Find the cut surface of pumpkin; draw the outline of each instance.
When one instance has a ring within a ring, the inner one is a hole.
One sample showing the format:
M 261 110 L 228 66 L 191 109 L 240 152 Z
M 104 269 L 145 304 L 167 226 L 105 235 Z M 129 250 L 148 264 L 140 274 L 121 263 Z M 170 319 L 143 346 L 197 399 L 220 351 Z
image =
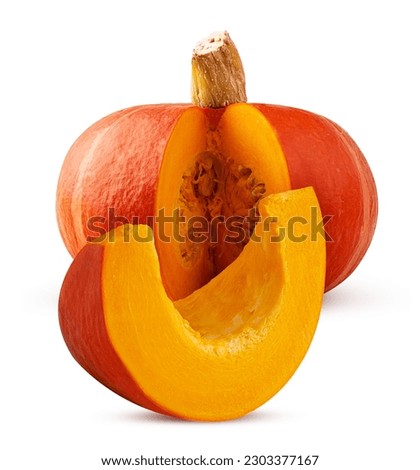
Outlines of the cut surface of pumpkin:
M 248 222 L 251 214 L 258 215 L 258 203 L 264 196 L 289 190 L 290 182 L 286 161 L 274 130 L 259 110 L 245 103 L 237 103 L 220 112 L 205 110 L 197 107 L 186 110 L 177 121 L 166 146 L 160 170 L 155 208 L 156 220 L 156 246 L 160 260 L 171 258 L 173 263 L 162 263 L 162 277 L 168 293 L 174 300 L 182 298 L 205 284 L 235 260 L 249 240 L 255 225 Z M 230 231 L 229 224 L 240 224 L 241 235 L 236 243 L 226 242 Z M 201 225 L 203 241 L 199 242 L 189 236 L 192 220 Z M 172 223 L 177 216 L 179 223 Z
M 315 215 L 321 220 L 317 198 L 311 188 L 271 195 L 258 201 L 260 219 L 242 252 L 221 272 L 200 288 L 184 298 L 172 301 L 166 292 L 161 273 L 165 269 L 164 260 L 158 258 L 151 228 L 147 226 L 121 226 L 114 230 L 114 240 L 86 246 L 75 259 L 65 279 L 60 297 L 60 325 L 68 347 L 80 364 L 105 385 L 126 398 L 152 410 L 186 419 L 213 421 L 237 418 L 257 408 L 278 392 L 294 373 L 307 351 L 316 328 L 320 311 L 325 277 L 325 242 L 322 236 L 315 238 L 311 232 L 311 218 Z M 98 288 L 92 290 L 92 281 Z

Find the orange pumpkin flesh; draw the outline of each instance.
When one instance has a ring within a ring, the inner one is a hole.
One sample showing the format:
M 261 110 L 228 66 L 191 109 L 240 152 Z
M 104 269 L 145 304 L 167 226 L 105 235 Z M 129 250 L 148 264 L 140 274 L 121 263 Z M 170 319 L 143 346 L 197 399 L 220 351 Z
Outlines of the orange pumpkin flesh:
M 209 122 L 205 111 L 200 108 L 190 108 L 183 113 L 175 125 L 167 144 L 160 169 L 154 214 L 159 215 L 160 208 L 165 208 L 164 212 L 169 218 L 178 208 L 181 217 L 185 217 L 185 222 L 181 226 L 186 241 L 180 244 L 174 235 L 172 221 L 163 227 L 159 218 L 155 231 L 155 240 L 158 254 L 161 261 L 161 273 L 168 293 L 173 300 L 183 298 L 208 282 L 231 263 L 240 253 L 249 238 L 250 232 L 242 243 L 226 242 L 227 234 L 226 223 L 217 223 L 217 235 L 211 240 L 208 232 L 201 243 L 189 239 L 187 232 L 188 222 L 192 217 L 208 219 L 209 233 L 212 223 L 232 217 L 248 217 L 250 209 L 257 209 L 258 202 L 264 194 L 272 194 L 291 189 L 285 159 L 273 129 L 258 110 L 245 104 L 236 104 L 229 107 L 217 122 Z
M 241 416 L 260 406 L 277 392 L 293 374 L 307 351 L 317 324 L 323 292 L 325 272 L 325 240 L 321 237 L 311 238 L 310 224 L 301 223 L 283 237 L 279 235 L 293 217 L 309 220 L 315 207 L 317 217 L 321 217 L 316 196 L 311 188 L 266 197 L 260 201 L 259 208 L 262 219 L 256 226 L 253 236 L 236 260 L 204 286 L 186 298 L 172 302 L 165 291 L 151 229 L 146 226 L 121 226 L 114 232 L 115 240 L 85 246 L 71 266 L 62 287 L 59 308 L 61 329 L 70 351 L 83 367 L 105 385 L 126 398 L 146 408 L 187 419 L 204 420 L 224 420 Z M 134 232 L 142 239 L 142 243 L 133 239 Z

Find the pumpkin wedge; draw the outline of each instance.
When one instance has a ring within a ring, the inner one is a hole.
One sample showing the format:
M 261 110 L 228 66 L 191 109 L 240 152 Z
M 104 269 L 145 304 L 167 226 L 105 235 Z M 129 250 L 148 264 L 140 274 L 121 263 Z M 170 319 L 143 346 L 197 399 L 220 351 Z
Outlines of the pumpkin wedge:
M 67 345 L 76 360 L 93 376 L 116 393 L 148 409 L 185 419 L 210 421 L 225 420 L 242 416 L 260 406 L 278 392 L 294 373 L 307 351 L 315 331 L 320 311 L 325 279 L 325 239 L 311 232 L 313 216 L 322 220 L 318 202 L 312 187 L 264 197 L 259 203 L 260 218 L 250 240 L 236 259 L 208 283 L 188 296 L 175 302 L 168 297 L 161 278 L 161 270 L 151 228 L 146 225 L 123 225 L 109 233 L 105 241 L 86 245 L 76 257 L 67 274 L 62 287 L 59 304 L 60 325 Z

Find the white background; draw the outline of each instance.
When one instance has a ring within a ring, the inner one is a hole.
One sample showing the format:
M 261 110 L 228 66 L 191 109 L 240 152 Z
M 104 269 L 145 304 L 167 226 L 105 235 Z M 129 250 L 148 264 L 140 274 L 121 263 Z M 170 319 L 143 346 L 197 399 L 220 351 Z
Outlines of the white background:
M 27 1 L 1 2 L 0 13 L 0 125 L 1 255 L 0 259 L 1 437 L 0 467 L 7 469 L 101 469 L 100 457 L 175 456 L 231 456 L 238 460 L 248 454 L 320 454 L 318 469 L 420 469 L 417 447 L 419 440 L 419 216 L 419 17 L 415 1 L 218 1 Z M 189 101 L 190 53 L 197 40 L 218 29 L 227 29 L 241 52 L 247 75 L 249 101 L 284 104 L 309 109 L 337 121 L 353 136 L 365 154 L 377 180 L 380 202 L 380 216 L 376 235 L 368 255 L 351 278 L 326 296 L 319 327 L 308 355 L 294 377 L 278 395 L 259 410 L 237 421 L 222 423 L 189 423 L 154 415 L 114 395 L 84 372 L 67 352 L 57 324 L 57 301 L 61 283 L 71 260 L 60 239 L 55 220 L 55 189 L 62 161 L 70 145 L 87 126 L 112 111 L 137 104 Z

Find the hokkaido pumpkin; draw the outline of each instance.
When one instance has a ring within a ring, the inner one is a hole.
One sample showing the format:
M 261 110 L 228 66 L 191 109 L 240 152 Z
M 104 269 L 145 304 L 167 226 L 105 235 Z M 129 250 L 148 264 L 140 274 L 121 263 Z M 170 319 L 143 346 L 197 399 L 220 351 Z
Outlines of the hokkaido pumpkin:
M 165 288 L 171 299 L 181 299 L 207 283 L 236 259 L 247 243 L 255 224 L 242 225 L 244 235 L 226 244 L 227 223 L 216 224 L 217 240 L 208 236 L 203 243 L 194 243 L 186 237 L 189 221 L 201 217 L 209 221 L 244 217 L 252 211 L 258 212 L 258 204 L 262 197 L 283 191 L 311 186 L 315 189 L 323 216 L 327 241 L 327 266 L 325 290 L 332 289 L 350 275 L 362 259 L 372 239 L 377 219 L 377 195 L 374 180 L 366 159 L 350 136 L 335 123 L 326 118 L 310 112 L 290 107 L 262 104 L 247 104 L 243 68 L 236 49 L 227 33 L 216 33 L 198 45 L 193 54 L 193 104 L 169 104 L 137 106 L 119 111 L 100 120 L 84 132 L 70 148 L 63 165 L 57 189 L 57 218 L 62 237 L 71 255 L 75 256 L 88 241 L 103 234 L 121 224 L 147 224 L 154 228 L 156 249 L 161 263 L 161 273 Z M 174 236 L 173 220 L 180 220 L 179 237 Z M 163 224 L 166 228 L 170 232 L 162 236 Z M 319 231 L 323 225 L 320 221 L 314 228 Z
M 125 225 L 117 228 L 101 242 L 86 245 L 75 258 L 64 281 L 59 300 L 60 325 L 66 342 L 75 359 L 93 376 L 116 393 L 150 410 L 186 419 L 213 421 L 236 418 L 254 410 L 273 396 L 291 377 L 307 352 L 317 324 L 323 295 L 325 276 L 325 241 L 321 234 L 314 238 L 309 225 L 304 223 L 315 212 L 321 218 L 317 199 L 311 187 L 269 196 L 259 201 L 260 219 L 249 242 L 234 261 L 204 286 L 185 298 L 174 302 L 167 295 L 161 277 L 161 268 L 150 227 Z

